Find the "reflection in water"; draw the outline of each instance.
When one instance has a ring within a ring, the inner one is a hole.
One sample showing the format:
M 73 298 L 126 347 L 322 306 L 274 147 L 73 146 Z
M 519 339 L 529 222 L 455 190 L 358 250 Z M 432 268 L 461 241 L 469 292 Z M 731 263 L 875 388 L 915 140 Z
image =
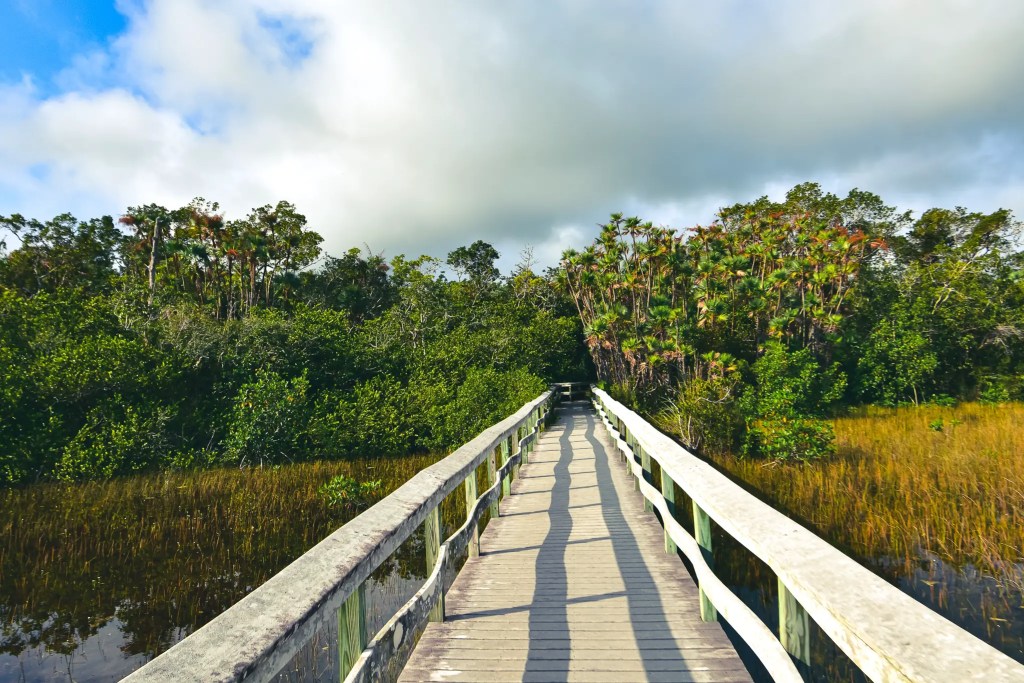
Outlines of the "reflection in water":
M 882 556 L 856 559 L 877 574 L 944 617 L 1018 661 L 1024 663 L 1024 563 L 1002 565 L 1002 576 L 998 579 L 968 564 L 959 566 L 945 562 L 933 553 L 919 548 L 913 554 L 917 559 L 909 562 L 903 557 Z M 777 577 L 771 569 L 713 523 L 713 550 L 716 575 L 739 597 L 777 634 L 779 625 Z M 868 680 L 861 672 L 811 619 L 811 666 L 798 665 L 805 680 L 824 683 L 841 682 L 861 683 Z M 730 631 L 731 639 L 757 681 L 772 681 L 751 651 Z M 676 519 L 692 533 L 693 523 L 690 498 L 676 488 Z M 660 471 L 655 463 L 654 470 L 655 486 L 660 488 Z
M 1015 587 L 978 572 L 973 566 L 956 567 L 921 549 L 919 562 L 909 565 L 903 560 L 886 557 L 872 558 L 864 564 L 894 585 L 967 631 L 988 642 L 1016 660 L 1024 662 L 1024 593 L 1019 582 Z M 733 539 L 716 527 L 713 539 L 716 573 L 774 632 L 778 633 L 777 581 L 774 572 Z M 861 672 L 812 620 L 811 627 L 811 667 L 800 667 L 806 680 L 823 682 L 846 681 L 858 683 L 868 680 Z M 740 653 L 753 670 L 760 667 L 752 653 L 748 650 Z M 1024 565 L 1016 565 L 1017 575 L 1024 577 Z M 755 676 L 755 680 L 771 681 L 768 677 Z
M 0 491 L 0 681 L 116 681 L 200 627 L 255 588 L 357 513 L 355 509 L 327 509 L 317 491 L 322 483 L 342 472 L 361 480 L 381 479 L 384 495 L 438 458 L 429 456 L 294 465 L 259 471 L 220 470 L 195 473 L 168 473 L 73 485 L 47 484 Z M 425 576 L 422 535 L 414 534 L 373 576 L 368 586 L 368 628 L 373 632 L 420 587 Z M 319 652 L 303 675 L 315 681 L 333 666 L 337 635 L 329 632 L 306 649 Z M 446 530 L 453 529 L 465 514 L 461 488 L 441 506 Z

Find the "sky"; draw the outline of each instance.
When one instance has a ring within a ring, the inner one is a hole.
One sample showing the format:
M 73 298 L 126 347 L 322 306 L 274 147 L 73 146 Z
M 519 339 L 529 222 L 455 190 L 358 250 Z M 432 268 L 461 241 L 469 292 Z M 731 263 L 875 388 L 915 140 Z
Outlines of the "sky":
M 82 218 L 121 213 L 129 206 L 153 202 L 176 208 L 199 196 L 219 202 L 228 218 L 241 218 L 254 207 L 284 199 L 294 202 L 335 255 L 355 245 L 377 253 L 442 256 L 455 247 L 483 238 L 500 249 L 505 271 L 530 247 L 540 266 L 554 265 L 563 249 L 587 245 L 613 210 L 679 228 L 711 222 L 718 207 L 767 195 L 778 199 L 794 184 L 811 180 L 840 195 L 859 187 L 902 209 L 963 206 L 979 212 L 1007 208 L 1024 218 L 1024 5 L 1020 0 L 719 0 L 534 0 L 463 2 L 401 0 L 0 0 L 0 213 L 46 218 L 69 211 Z

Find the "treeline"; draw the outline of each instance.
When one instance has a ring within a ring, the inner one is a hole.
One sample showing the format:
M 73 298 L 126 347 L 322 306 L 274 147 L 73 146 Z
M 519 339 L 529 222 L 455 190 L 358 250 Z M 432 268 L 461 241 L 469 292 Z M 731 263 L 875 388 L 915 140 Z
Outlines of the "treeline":
M 592 246 L 565 254 L 560 273 L 561 286 L 575 303 L 599 377 L 628 399 L 643 407 L 695 448 L 781 458 L 812 458 L 832 452 L 832 431 L 823 419 L 851 405 L 968 400 L 1001 401 L 1024 398 L 1024 257 L 1018 240 L 1020 225 L 1006 209 L 983 215 L 962 209 L 930 209 L 917 218 L 887 205 L 875 194 L 854 190 L 844 198 L 823 192 L 816 183 L 794 187 L 781 203 L 762 198 L 722 209 L 714 223 L 681 232 L 614 214 Z
M 353 249 L 339 257 L 322 256 L 319 236 L 291 203 L 256 208 L 243 220 L 225 220 L 216 204 L 199 199 L 176 211 L 153 205 L 129 208 L 122 217 L 80 220 L 66 214 L 44 222 L 13 215 L 0 220 L 0 483 L 108 477 L 150 468 L 272 464 L 355 455 L 387 456 L 452 448 L 541 392 L 549 381 L 588 377 L 589 365 L 575 311 L 555 290 L 552 280 L 534 274 L 528 259 L 506 278 L 493 266 L 499 254 L 484 241 L 454 250 L 445 262 L 429 256 L 391 259 Z

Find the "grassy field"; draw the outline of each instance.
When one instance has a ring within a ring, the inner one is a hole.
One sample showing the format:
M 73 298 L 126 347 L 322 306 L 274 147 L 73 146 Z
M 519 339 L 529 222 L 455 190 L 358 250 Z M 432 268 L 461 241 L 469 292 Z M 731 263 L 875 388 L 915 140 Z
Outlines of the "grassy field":
M 1015 573 L 1013 567 L 1024 560 L 1024 403 L 991 405 L 965 404 L 954 407 L 925 406 L 890 409 L 872 407 L 834 421 L 838 450 L 836 458 L 811 464 L 772 464 L 728 457 L 715 459 L 719 465 L 813 525 L 822 534 L 862 557 L 885 555 L 913 563 L 924 549 L 955 565 L 969 563 L 983 571 L 1010 579 Z
M 41 645 L 51 654 L 71 653 L 116 616 L 126 640 L 122 654 L 152 656 L 220 613 L 359 512 L 355 507 L 331 508 L 317 489 L 334 476 L 344 474 L 361 481 L 381 481 L 376 498 L 382 498 L 439 457 L 429 455 L 296 464 L 277 468 L 155 473 L 100 482 L 74 484 L 50 483 L 0 491 L 0 654 L 16 655 Z M 423 574 L 422 539 L 415 533 L 378 573 L 405 575 Z M 447 533 L 464 521 L 464 500 L 461 487 L 441 504 Z

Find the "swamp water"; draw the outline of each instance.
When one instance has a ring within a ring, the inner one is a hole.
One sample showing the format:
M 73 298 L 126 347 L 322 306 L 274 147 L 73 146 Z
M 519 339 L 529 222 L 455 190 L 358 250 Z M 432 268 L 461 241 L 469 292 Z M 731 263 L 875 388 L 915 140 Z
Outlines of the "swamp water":
M 901 590 L 952 622 L 1016 660 L 1024 663 L 1024 563 L 1003 564 L 998 578 L 969 564 L 955 565 L 922 548 L 918 548 L 907 557 L 880 555 L 864 557 L 846 548 L 844 552 Z M 712 545 L 716 575 L 777 635 L 779 627 L 777 577 L 771 569 L 712 522 Z M 865 683 L 869 680 L 811 619 L 810 624 L 811 647 L 810 665 L 797 664 L 805 680 L 820 683 L 842 682 Z M 757 683 L 770 683 L 771 679 L 753 653 L 725 623 L 726 630 Z M 677 488 L 677 520 L 692 532 L 693 524 L 690 498 Z M 795 520 L 814 531 L 814 526 L 804 519 L 795 516 Z M 654 485 L 660 488 L 660 473 L 655 466 Z M 748 485 L 747 490 L 765 500 Z
M 0 681 L 115 681 L 133 671 L 225 610 L 356 514 L 359 509 L 328 509 L 317 489 L 330 478 L 343 473 L 362 481 L 381 480 L 381 498 L 438 458 L 428 456 L 300 464 L 260 470 L 227 469 L 190 473 L 165 473 L 78 484 L 43 484 L 0 491 Z M 422 536 L 415 533 L 371 578 L 367 588 L 369 634 L 375 632 L 421 585 L 426 575 Z M 281 677 L 288 680 L 325 680 L 335 676 L 336 634 L 322 634 L 321 642 L 311 643 Z M 465 518 L 461 487 L 441 505 L 446 536 Z
M 216 616 L 359 512 L 327 509 L 317 489 L 334 475 L 345 474 L 361 481 L 381 480 L 383 497 L 437 458 L 418 457 L 304 464 L 261 470 L 153 474 L 105 482 L 39 485 L 0 491 L 0 681 L 113 681 L 125 676 Z M 913 562 L 881 555 L 860 561 L 912 596 L 1019 661 L 1024 661 L 1024 565 L 1009 566 L 1000 581 L 968 564 L 956 567 L 921 549 Z M 371 635 L 419 588 L 425 576 L 422 536 L 415 533 L 368 583 L 368 631 Z M 771 628 L 777 628 L 776 583 L 772 571 L 715 528 L 714 551 L 717 573 Z M 310 643 L 281 674 L 282 681 L 336 680 L 336 633 L 328 631 Z M 808 681 L 864 681 L 864 677 L 812 623 L 812 666 L 804 671 Z M 464 507 L 460 487 L 441 505 L 446 537 L 462 522 Z M 680 522 L 692 529 L 688 501 L 680 495 Z

